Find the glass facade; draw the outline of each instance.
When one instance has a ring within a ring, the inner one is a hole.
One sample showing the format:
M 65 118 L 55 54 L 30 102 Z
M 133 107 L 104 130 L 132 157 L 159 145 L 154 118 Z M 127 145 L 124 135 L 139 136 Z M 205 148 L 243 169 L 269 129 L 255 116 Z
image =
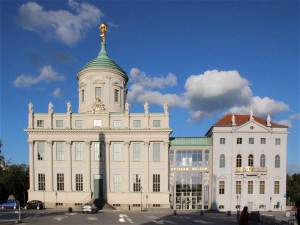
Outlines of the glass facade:
M 209 172 L 210 152 L 209 147 L 203 146 L 196 146 L 195 149 L 190 149 L 189 144 L 187 147 L 181 146 L 174 149 L 171 141 L 171 147 L 169 152 L 170 174 L 170 189 L 171 197 L 170 202 L 174 209 L 181 210 L 179 209 L 186 210 L 209 209 L 209 205 L 210 199 L 209 195 L 210 193 L 210 183 Z
M 176 184 L 175 190 L 176 192 L 175 199 L 176 197 L 175 208 L 178 209 L 202 209 L 203 202 L 202 199 L 202 173 L 204 172 L 177 172 L 175 176 Z

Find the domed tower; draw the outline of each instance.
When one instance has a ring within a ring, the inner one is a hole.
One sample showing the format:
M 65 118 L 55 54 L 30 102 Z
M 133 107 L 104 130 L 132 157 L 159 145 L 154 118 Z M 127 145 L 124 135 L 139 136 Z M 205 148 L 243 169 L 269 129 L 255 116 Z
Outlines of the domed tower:
M 100 25 L 99 29 L 101 33 L 100 37 L 102 37 L 101 50 L 97 57 L 89 62 L 79 70 L 77 77 L 79 87 L 78 91 L 79 101 L 79 107 L 78 112 L 80 113 L 101 111 L 116 112 L 124 112 L 125 107 L 126 91 L 126 85 L 128 81 L 128 77 L 121 67 L 108 57 L 106 50 L 106 45 L 105 41 L 107 28 L 107 25 L 104 23 Z

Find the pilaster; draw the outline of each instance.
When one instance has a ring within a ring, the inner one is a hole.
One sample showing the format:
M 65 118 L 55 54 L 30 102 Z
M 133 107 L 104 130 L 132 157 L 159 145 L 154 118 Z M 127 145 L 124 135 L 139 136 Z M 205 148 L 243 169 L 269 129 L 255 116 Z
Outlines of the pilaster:
M 30 185 L 29 190 L 31 191 L 35 191 L 35 182 L 34 165 L 34 142 L 30 140 L 28 140 L 29 146 L 29 166 L 30 180 L 29 187 Z
M 53 191 L 53 142 L 49 140 L 47 142 L 47 152 L 49 153 L 48 162 L 48 172 L 49 176 L 46 177 L 47 181 L 46 185 L 47 183 L 46 190 L 49 191 Z

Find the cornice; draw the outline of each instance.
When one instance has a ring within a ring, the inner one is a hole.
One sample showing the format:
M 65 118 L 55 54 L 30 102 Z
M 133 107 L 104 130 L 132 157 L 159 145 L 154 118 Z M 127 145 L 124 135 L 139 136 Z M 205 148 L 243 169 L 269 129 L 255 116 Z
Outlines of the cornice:
M 144 135 L 145 134 L 168 134 L 172 133 L 172 129 L 155 130 L 151 130 L 147 129 L 143 130 L 144 129 L 136 130 L 138 129 L 133 130 L 109 129 L 75 129 L 77 130 L 69 129 L 61 129 L 57 130 L 53 129 L 27 129 L 23 130 L 29 135 L 34 134 L 140 134 Z

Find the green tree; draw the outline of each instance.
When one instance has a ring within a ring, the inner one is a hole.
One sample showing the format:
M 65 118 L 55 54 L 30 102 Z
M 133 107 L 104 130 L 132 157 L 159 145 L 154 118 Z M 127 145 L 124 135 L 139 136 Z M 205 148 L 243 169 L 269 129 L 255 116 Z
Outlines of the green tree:
M 294 174 L 292 175 L 287 175 L 287 196 L 289 200 L 289 202 L 293 203 L 298 200 L 300 200 L 300 174 Z

